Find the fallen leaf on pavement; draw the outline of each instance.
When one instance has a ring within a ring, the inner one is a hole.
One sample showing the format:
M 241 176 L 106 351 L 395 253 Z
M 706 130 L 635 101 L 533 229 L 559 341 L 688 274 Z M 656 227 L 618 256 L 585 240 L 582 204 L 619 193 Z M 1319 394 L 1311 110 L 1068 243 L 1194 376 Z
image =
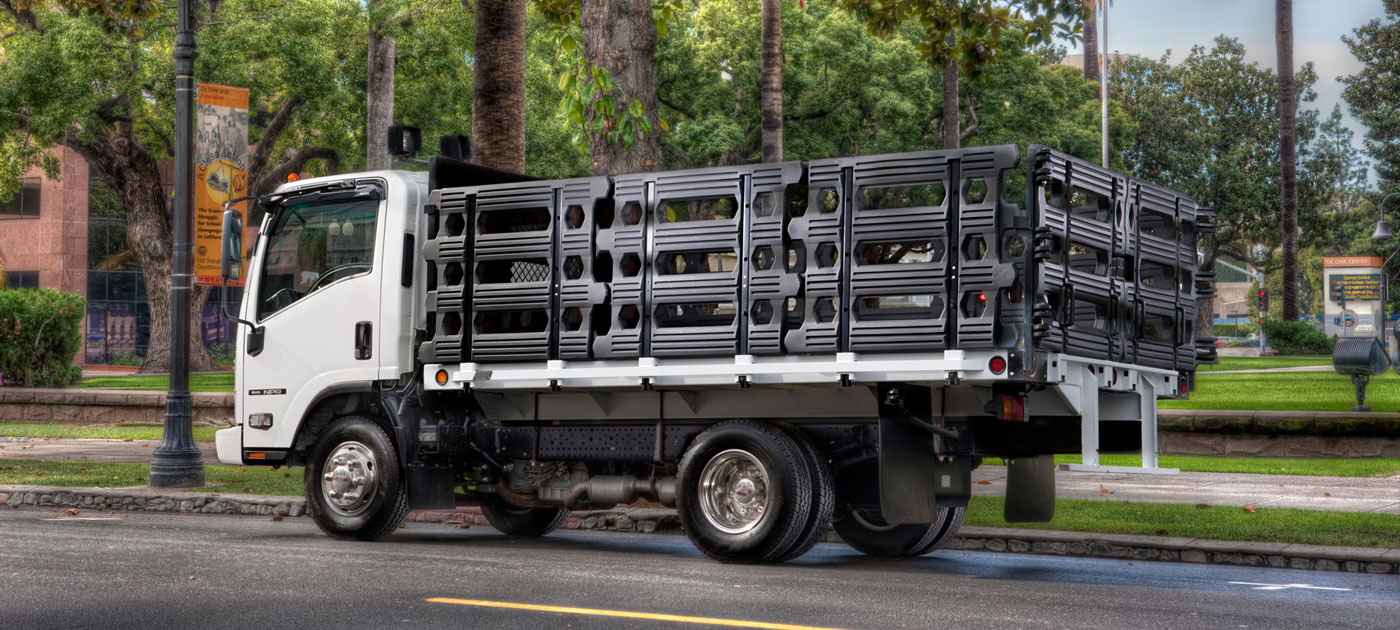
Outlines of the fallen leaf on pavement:
M 455 526 L 460 529 L 466 529 L 470 528 L 470 524 L 466 523 L 459 523 L 455 525 Z
M 1168 535 L 1168 530 L 1164 529 L 1160 529 L 1156 530 L 1155 534 L 1159 536 L 1164 536 Z
M 991 485 L 991 481 L 981 480 L 976 483 L 979 485 Z
M 1111 491 L 1106 488 L 1101 484 L 1100 485 L 1100 489 L 1102 493 L 1106 495 L 1109 494 L 1113 494 L 1113 491 Z
M 272 515 L 269 519 L 270 521 L 274 521 L 274 522 L 283 520 L 283 517 L 279 515 Z
M 189 576 L 189 580 L 192 581 L 196 580 L 196 577 L 194 576 Z
M 1243 508 L 1245 512 L 1252 513 L 1256 513 L 1257 509 L 1253 506 L 1246 506 Z
M 1328 497 L 1333 496 L 1329 493 L 1331 492 L 1324 492 L 1324 495 Z
M 78 515 L 80 511 L 76 508 L 72 508 L 65 511 L 66 514 L 71 515 Z
M 122 442 L 132 442 L 135 440 L 132 438 L 125 438 L 127 439 L 123 439 Z
M 1211 506 L 1207 504 L 1201 503 L 1199 503 L 1194 506 L 1198 509 L 1209 509 Z
M 250 486 L 244 486 L 242 491 L 246 493 L 251 491 L 251 490 Z
M 146 479 L 142 477 L 137 477 L 133 480 L 139 483 L 147 481 L 146 480 Z
M 145 443 L 141 444 L 142 449 L 143 448 L 148 448 L 149 446 L 149 444 L 148 443 Z

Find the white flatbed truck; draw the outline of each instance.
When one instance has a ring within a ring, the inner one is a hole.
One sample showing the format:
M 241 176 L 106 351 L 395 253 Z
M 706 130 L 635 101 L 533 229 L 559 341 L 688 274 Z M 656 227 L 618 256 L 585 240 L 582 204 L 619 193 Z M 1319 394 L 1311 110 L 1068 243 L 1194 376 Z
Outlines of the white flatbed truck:
M 610 507 L 645 499 L 677 508 L 686 534 L 708 556 L 728 562 L 781 562 L 808 551 L 830 524 L 851 546 L 873 555 L 919 555 L 938 549 L 957 532 L 971 494 L 971 471 L 987 456 L 1008 462 L 1007 521 L 1048 521 L 1054 510 L 1054 454 L 1081 452 L 1083 469 L 1096 470 L 1102 452 L 1140 452 L 1144 471 L 1156 470 L 1156 399 L 1188 396 L 1197 363 L 1214 360 L 1212 340 L 1194 338 L 1197 297 L 1213 291 L 1213 276 L 1196 268 L 1195 235 L 1212 229 L 1213 212 L 1186 196 L 1040 147 L 991 147 L 545 181 L 434 157 L 427 172 L 382 171 L 290 182 L 249 208 L 261 225 L 244 272 L 241 211 L 225 212 L 225 277 L 246 276 L 236 368 L 236 426 L 217 432 L 218 457 L 230 464 L 304 466 L 309 512 L 323 531 L 344 539 L 375 540 L 395 531 L 408 510 L 476 505 L 507 535 L 542 536 L 560 525 L 572 509 Z

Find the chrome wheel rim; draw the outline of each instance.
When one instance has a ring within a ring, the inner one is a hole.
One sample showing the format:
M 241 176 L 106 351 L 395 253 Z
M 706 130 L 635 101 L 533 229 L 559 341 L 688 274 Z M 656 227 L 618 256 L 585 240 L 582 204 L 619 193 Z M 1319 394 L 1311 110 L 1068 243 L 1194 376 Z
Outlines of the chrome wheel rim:
M 334 512 L 343 516 L 352 517 L 363 513 L 377 494 L 377 464 L 373 453 L 364 443 L 349 441 L 340 444 L 328 455 L 323 465 L 322 492 L 328 506 Z
M 716 455 L 706 465 L 699 476 L 699 492 L 701 512 L 712 526 L 727 534 L 741 534 L 752 530 L 758 526 L 768 511 L 770 482 L 767 471 L 754 455 L 741 449 L 729 449 Z

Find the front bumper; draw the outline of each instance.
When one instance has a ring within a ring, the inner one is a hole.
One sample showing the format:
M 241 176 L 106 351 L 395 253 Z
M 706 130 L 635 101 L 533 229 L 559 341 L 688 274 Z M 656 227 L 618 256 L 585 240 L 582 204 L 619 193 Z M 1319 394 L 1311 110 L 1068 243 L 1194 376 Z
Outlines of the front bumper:
M 242 425 L 237 425 L 216 432 L 216 449 L 219 460 L 224 464 L 237 465 L 243 465 L 241 447 L 242 443 L 241 438 Z

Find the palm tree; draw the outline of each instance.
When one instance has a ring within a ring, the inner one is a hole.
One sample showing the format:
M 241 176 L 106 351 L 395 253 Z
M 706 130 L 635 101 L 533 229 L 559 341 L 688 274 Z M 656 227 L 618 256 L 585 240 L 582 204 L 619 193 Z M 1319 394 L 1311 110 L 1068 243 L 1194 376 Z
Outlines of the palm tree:
M 780 0 L 762 0 L 761 37 L 761 152 L 762 162 L 780 162 L 783 158 L 782 79 L 782 68 L 780 6 Z
M 1280 123 L 1280 155 L 1282 166 L 1283 320 L 1294 321 L 1299 317 L 1298 292 L 1298 260 L 1296 144 L 1296 104 L 1294 88 L 1292 8 L 1292 0 L 1276 0 L 1276 32 L 1278 83 L 1278 100 Z
M 1098 0 L 1083 0 L 1082 4 L 1084 12 L 1083 33 L 1084 40 L 1083 75 L 1086 81 L 1098 82 L 1100 78 L 1098 56 L 1097 15 L 1096 10 Z
M 513 172 L 524 173 L 526 158 L 525 137 L 526 0 L 476 0 L 475 5 L 475 56 L 472 122 L 473 161 L 486 166 Z

